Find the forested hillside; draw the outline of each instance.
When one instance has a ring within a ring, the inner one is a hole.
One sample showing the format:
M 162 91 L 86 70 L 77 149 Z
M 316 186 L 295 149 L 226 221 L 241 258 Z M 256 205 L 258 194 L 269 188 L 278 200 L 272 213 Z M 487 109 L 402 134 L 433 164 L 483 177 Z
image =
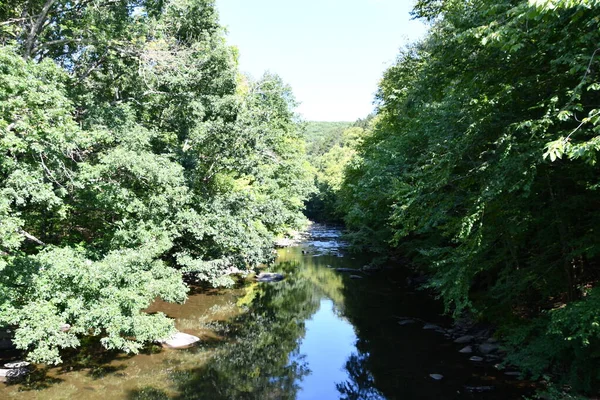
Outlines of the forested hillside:
M 545 379 L 591 395 L 600 389 L 600 289 L 596 287 L 600 276 L 600 243 L 598 233 L 600 222 L 600 170 L 597 162 L 600 139 L 600 80 L 600 4 L 596 1 L 436 1 L 422 0 L 417 2 L 413 15 L 431 23 L 429 34 L 420 42 L 402 50 L 396 62 L 383 76 L 377 97 L 378 109 L 372 132 L 364 140 L 354 161 L 350 163 L 341 190 L 343 214 L 353 243 L 360 248 L 377 249 L 387 243 L 386 252 L 400 252 L 432 276 L 429 286 L 437 290 L 450 312 L 459 317 L 465 310 L 498 326 L 497 335 L 507 340 L 509 362 L 520 366 L 530 377 Z
M 355 150 L 366 134 L 366 127 L 370 118 L 353 123 L 345 122 L 308 122 L 305 128 L 304 137 L 306 144 L 308 160 L 314 171 L 314 180 L 317 190 L 310 197 L 306 204 L 305 214 L 312 220 L 323 222 L 330 222 L 341 223 L 343 216 L 339 209 L 338 196 L 346 167 L 356 154 Z
M 167 337 L 173 332 L 173 322 L 162 314 L 149 315 L 142 311 L 157 297 L 174 303 L 186 300 L 187 282 L 206 282 L 216 286 L 233 283 L 227 272 L 237 269 L 247 271 L 272 259 L 273 237 L 304 225 L 303 203 L 313 188 L 290 89 L 277 76 L 268 74 L 256 81 L 238 73 L 236 48 L 228 47 L 212 0 L 133 1 L 129 0 L 13 0 L 0 3 L 0 327 L 13 329 L 15 345 L 27 351 L 30 360 L 49 363 L 61 362 L 61 349 L 79 346 L 82 336 L 98 335 L 105 348 L 136 352 L 147 342 Z

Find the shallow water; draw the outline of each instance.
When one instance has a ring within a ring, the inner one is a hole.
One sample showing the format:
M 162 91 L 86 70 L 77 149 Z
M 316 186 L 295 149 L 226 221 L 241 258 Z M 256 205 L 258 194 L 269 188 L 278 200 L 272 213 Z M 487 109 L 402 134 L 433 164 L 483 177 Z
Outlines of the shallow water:
M 507 378 L 491 365 L 470 363 L 468 355 L 458 354 L 460 347 L 436 332 L 422 329 L 422 323 L 406 326 L 398 325 L 399 317 L 410 317 L 448 327 L 451 322 L 441 314 L 440 305 L 425 293 L 406 287 L 406 278 L 397 273 L 384 273 L 351 280 L 350 274 L 336 272 L 334 268 L 357 268 L 371 261 L 366 257 L 347 255 L 338 229 L 315 225 L 305 242 L 300 246 L 278 250 L 278 260 L 272 270 L 287 276 L 283 281 L 275 283 L 248 283 L 243 288 L 232 290 L 197 290 L 183 306 L 157 302 L 149 311 L 163 311 L 175 319 L 179 330 L 199 336 L 203 344 L 190 350 L 161 350 L 155 346 L 144 354 L 129 356 L 101 352 L 91 343 L 86 350 L 70 357 L 62 368 L 40 369 L 29 384 L 0 386 L 0 398 L 31 399 L 298 399 L 304 400 L 315 399 L 516 399 L 528 390 L 526 383 Z M 464 385 L 493 385 L 495 389 L 492 393 L 474 394 L 465 392 Z M 432 381 L 431 373 L 444 374 L 443 381 Z

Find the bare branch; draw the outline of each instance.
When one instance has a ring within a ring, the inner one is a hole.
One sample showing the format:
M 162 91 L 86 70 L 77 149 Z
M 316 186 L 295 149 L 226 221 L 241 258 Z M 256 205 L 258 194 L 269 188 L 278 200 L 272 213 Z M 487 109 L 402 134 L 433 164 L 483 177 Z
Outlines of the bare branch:
M 21 234 L 27 239 L 36 243 L 39 245 L 41 245 L 45 246 L 47 244 L 45 243 L 36 237 L 25 231 L 21 229 L 19 232 Z
M 20 22 L 25 21 L 29 18 L 24 17 L 22 18 L 14 18 L 6 20 L 7 21 L 0 22 L 0 26 L 4 26 Z

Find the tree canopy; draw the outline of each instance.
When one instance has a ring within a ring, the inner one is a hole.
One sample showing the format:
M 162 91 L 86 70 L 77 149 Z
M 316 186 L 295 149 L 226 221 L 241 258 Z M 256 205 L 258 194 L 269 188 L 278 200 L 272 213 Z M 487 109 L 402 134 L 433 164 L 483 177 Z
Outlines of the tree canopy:
M 430 286 L 437 290 L 449 310 L 459 316 L 464 309 L 499 324 L 499 334 L 508 339 L 509 359 L 536 378 L 544 374 L 580 390 L 592 392 L 599 389 L 600 325 L 597 282 L 600 248 L 596 229 L 600 220 L 598 153 L 599 148 L 599 7 L 595 1 L 422 1 L 417 2 L 413 14 L 430 22 L 430 33 L 421 41 L 402 50 L 395 64 L 385 72 L 377 94 L 378 108 L 371 134 L 367 136 L 347 169 L 340 194 L 345 221 L 356 246 L 385 252 L 394 251 L 410 256 L 416 266 L 433 274 Z
M 237 50 L 226 43 L 213 0 L 80 0 L 0 1 L 0 285 L 0 327 L 14 328 L 14 343 L 34 361 L 58 364 L 62 348 L 78 346 L 82 335 L 99 335 L 105 348 L 136 352 L 146 342 L 167 337 L 173 332 L 173 322 L 161 314 L 148 315 L 142 311 L 156 298 L 174 302 L 185 301 L 188 282 L 199 281 L 217 285 L 232 285 L 228 271 L 250 271 L 260 263 L 272 261 L 272 238 L 304 224 L 303 203 L 313 188 L 291 89 L 275 75 L 267 74 L 255 81 L 237 70 Z

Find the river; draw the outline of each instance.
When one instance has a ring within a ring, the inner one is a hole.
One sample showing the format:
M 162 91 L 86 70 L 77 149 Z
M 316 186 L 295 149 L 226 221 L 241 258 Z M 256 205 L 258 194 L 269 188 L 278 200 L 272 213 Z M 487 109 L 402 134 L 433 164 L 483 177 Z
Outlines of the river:
M 161 311 L 174 318 L 179 330 L 202 338 L 200 346 L 185 350 L 165 350 L 153 345 L 142 354 L 132 355 L 102 351 L 95 341 L 88 342 L 84 350 L 65 355 L 65 364 L 52 368 L 39 367 L 26 384 L 0 385 L 0 399 L 129 399 L 133 400 L 182 399 L 287 399 L 310 400 L 345 399 L 351 400 L 416 399 L 517 399 L 529 391 L 528 383 L 505 375 L 491 364 L 469 361 L 470 355 L 458 353 L 461 347 L 434 330 L 424 330 L 422 321 L 444 327 L 451 327 L 451 321 L 442 314 L 441 305 L 429 294 L 407 285 L 407 279 L 399 269 L 372 274 L 338 272 L 335 268 L 359 268 L 371 261 L 367 255 L 347 254 L 338 229 L 314 224 L 305 241 L 297 246 L 279 249 L 277 260 L 271 270 L 286 275 L 282 282 L 258 283 L 249 280 L 235 289 L 194 289 L 185 305 L 156 302 L 149 312 Z M 470 393 L 466 387 L 493 387 L 489 393 Z M 404 318 L 415 319 L 416 323 L 406 325 L 398 324 Z M 444 378 L 436 382 L 430 374 L 442 374 Z

